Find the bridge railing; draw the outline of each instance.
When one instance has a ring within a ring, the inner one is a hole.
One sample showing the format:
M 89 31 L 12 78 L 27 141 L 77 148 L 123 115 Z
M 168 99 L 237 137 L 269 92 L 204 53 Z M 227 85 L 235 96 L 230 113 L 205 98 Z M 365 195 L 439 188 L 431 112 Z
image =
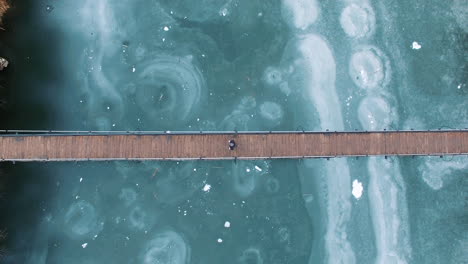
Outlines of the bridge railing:
M 372 133 L 384 133 L 407 132 L 457 132 L 468 132 L 468 128 L 454 129 L 440 129 L 418 130 L 411 129 L 407 130 L 346 130 L 340 131 L 332 130 L 316 131 L 304 130 L 282 131 L 271 130 L 267 131 L 205 131 L 201 130 L 187 131 L 173 131 L 169 130 L 163 131 L 97 131 L 48 130 L 0 130 L 0 136 L 20 136 L 29 135 L 27 136 L 38 135 L 44 136 L 51 135 L 128 135 L 191 135 L 195 134 L 214 135 L 221 135 L 250 134 L 254 135 L 263 134 L 312 134 L 335 133 L 351 133 L 355 134 Z

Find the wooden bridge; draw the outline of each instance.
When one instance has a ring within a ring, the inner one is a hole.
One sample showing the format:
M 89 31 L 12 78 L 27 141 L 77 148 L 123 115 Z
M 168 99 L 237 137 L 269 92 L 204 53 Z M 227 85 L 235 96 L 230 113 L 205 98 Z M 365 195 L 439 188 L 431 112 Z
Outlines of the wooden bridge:
M 41 131 L 4 131 L 0 136 L 0 160 L 5 161 L 75 161 L 98 160 L 175 160 L 198 159 L 256 159 L 340 157 L 378 155 L 382 156 L 403 155 L 468 155 L 468 130 L 437 130 L 435 131 L 391 131 L 369 132 L 269 132 L 176 132 L 75 132 Z M 235 143 L 235 147 L 229 147 L 229 142 Z

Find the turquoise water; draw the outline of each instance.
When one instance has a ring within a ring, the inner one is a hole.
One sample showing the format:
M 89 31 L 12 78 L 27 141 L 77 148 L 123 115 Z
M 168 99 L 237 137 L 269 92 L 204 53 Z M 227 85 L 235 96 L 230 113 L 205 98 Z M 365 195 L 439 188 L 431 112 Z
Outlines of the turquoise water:
M 468 128 L 467 47 L 467 2 L 462 0 L 446 1 L 405 1 L 225 0 L 202 1 L 174 0 L 94 0 L 68 1 L 26 1 L 18 5 L 6 22 L 8 26 L 2 45 L 10 60 L 10 106 L 5 126 L 9 129 L 102 130 L 352 130 Z M 9 165 L 6 171 L 12 175 L 3 220 L 10 230 L 6 263 L 245 263 L 460 263 L 467 258 L 466 200 L 468 157 L 370 158 L 355 159 L 215 162 L 124 162 L 47 164 L 39 163 Z

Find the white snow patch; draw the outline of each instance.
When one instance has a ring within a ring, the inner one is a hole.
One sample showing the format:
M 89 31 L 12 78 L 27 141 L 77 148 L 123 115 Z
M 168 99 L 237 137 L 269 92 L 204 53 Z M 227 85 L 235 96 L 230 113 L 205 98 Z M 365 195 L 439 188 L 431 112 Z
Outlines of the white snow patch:
M 355 179 L 352 184 L 352 194 L 356 199 L 360 199 L 362 195 L 363 191 L 363 187 L 362 183 Z
M 412 44 L 412 49 L 418 50 L 421 49 L 422 46 L 417 42 L 415 40 Z
M 210 191 L 211 187 L 211 185 L 207 184 L 205 184 L 203 188 L 203 191 L 208 192 Z

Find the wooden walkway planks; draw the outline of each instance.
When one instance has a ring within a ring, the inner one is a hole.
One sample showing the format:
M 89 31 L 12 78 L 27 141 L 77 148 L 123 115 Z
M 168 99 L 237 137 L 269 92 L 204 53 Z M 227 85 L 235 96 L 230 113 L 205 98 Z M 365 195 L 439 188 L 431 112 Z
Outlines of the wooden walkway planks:
M 299 133 L 295 132 L 285 133 L 237 133 L 159 134 L 102 134 L 88 135 L 84 134 L 66 135 L 12 135 L 6 134 L 0 136 L 0 159 L 14 161 L 53 161 L 82 160 L 118 160 L 173 159 L 181 160 L 186 159 L 216 159 L 285 158 L 324 157 L 383 155 L 451 155 L 468 154 L 468 129 L 458 131 L 407 131 L 391 132 L 387 131 L 379 132 L 309 132 Z M 228 141 L 232 139 L 236 140 L 237 146 L 235 150 L 229 150 Z

